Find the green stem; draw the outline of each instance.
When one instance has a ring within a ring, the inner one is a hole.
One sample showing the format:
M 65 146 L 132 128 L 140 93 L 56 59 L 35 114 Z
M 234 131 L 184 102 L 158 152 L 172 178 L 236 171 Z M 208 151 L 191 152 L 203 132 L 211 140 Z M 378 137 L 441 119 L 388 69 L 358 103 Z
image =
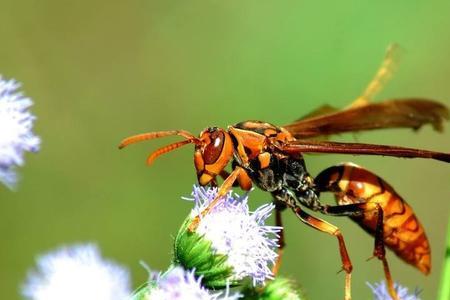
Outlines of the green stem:
M 446 300 L 450 299 L 450 218 L 449 221 L 447 231 L 447 241 L 445 255 L 444 262 L 444 266 L 442 271 L 442 275 L 441 279 L 439 292 L 437 300 Z

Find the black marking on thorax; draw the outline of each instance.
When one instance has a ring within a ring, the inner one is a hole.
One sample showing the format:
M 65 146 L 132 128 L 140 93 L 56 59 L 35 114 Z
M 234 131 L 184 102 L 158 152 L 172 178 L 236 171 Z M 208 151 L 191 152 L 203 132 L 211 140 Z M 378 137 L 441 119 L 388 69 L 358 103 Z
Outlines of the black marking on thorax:
M 271 136 L 276 136 L 276 134 L 281 132 L 281 129 L 274 125 L 269 123 L 255 120 L 248 120 L 250 121 L 246 121 L 235 124 L 233 127 L 241 129 L 246 130 L 252 131 L 262 135 L 268 136 L 268 137 Z M 271 130 L 275 133 L 271 135 L 267 135 L 267 130 Z

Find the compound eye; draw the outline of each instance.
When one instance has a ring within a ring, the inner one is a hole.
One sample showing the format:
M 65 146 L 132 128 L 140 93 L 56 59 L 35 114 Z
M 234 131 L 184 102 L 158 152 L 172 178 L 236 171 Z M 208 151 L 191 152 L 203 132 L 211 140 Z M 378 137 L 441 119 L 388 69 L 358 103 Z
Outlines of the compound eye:
M 222 152 L 223 147 L 224 143 L 224 133 L 222 132 L 213 132 L 215 133 L 211 133 L 210 139 L 211 139 L 210 143 L 206 146 L 203 153 L 203 157 L 205 162 L 205 164 L 212 164 L 216 162 L 220 156 Z

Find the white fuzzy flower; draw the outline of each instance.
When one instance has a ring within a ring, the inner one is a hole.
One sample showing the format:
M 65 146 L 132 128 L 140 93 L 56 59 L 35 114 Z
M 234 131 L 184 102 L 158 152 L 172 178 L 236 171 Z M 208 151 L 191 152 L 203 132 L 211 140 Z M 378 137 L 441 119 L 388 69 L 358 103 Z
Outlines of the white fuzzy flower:
M 22 292 L 26 299 L 33 300 L 120 300 L 129 299 L 131 293 L 129 275 L 127 270 L 111 261 L 105 260 L 101 257 L 99 250 L 95 245 L 87 244 L 68 247 L 63 247 L 55 251 L 38 258 L 37 263 L 37 270 L 30 272 L 23 288 Z
M 379 282 L 381 283 L 375 283 L 372 285 L 369 283 L 366 284 L 372 289 L 374 300 L 391 300 L 392 298 L 389 294 L 386 282 L 384 281 Z M 420 300 L 419 294 L 420 292 L 416 287 L 416 289 L 413 293 L 409 293 L 408 288 L 401 286 L 400 284 L 394 283 L 394 288 L 396 291 L 399 298 L 399 299 L 404 300 Z
M 158 277 L 154 283 L 155 287 L 151 289 L 149 293 L 146 297 L 147 300 L 234 300 L 239 298 L 239 294 L 228 295 L 228 292 L 223 293 L 211 292 L 201 286 L 201 279 L 196 278 L 193 271 L 186 271 L 180 267 L 174 267 L 164 274 Z
M 258 284 L 262 284 L 268 279 L 272 279 L 273 275 L 270 267 L 274 264 L 277 254 L 275 251 L 278 245 L 278 233 L 281 228 L 273 226 L 269 226 L 265 225 L 265 221 L 271 214 L 274 208 L 274 204 L 267 204 L 260 207 L 255 212 L 250 212 L 247 203 L 248 199 L 247 195 L 234 198 L 231 192 L 205 216 L 201 219 L 196 232 L 212 243 L 212 247 L 218 254 L 227 255 L 227 264 L 233 267 L 233 273 L 232 280 L 240 280 L 250 276 L 254 285 Z M 198 215 L 214 198 L 217 193 L 217 188 L 212 188 L 206 189 L 202 187 L 194 187 L 193 195 L 196 205 L 191 213 L 191 217 Z
M 39 150 L 40 139 L 32 133 L 32 129 L 35 118 L 28 110 L 32 103 L 31 99 L 23 97 L 22 93 L 17 91 L 20 86 L 20 84 L 13 80 L 3 80 L 0 75 L 0 181 L 10 188 L 14 187 L 17 181 L 17 175 L 15 172 L 15 166 L 21 166 L 25 163 L 23 157 L 25 151 L 35 152 Z

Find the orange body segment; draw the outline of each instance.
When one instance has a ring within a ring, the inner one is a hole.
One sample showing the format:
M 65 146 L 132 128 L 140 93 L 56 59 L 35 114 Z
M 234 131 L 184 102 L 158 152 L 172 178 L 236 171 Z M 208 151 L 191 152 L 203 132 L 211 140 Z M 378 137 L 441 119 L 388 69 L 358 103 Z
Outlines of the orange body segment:
M 429 273 L 431 269 L 431 255 L 430 246 L 423 227 L 414 213 L 412 209 L 396 192 L 391 186 L 378 176 L 364 169 L 352 164 L 347 164 L 332 168 L 334 173 L 329 174 L 329 184 L 336 196 L 337 203 L 341 205 L 356 203 L 372 203 L 380 205 L 383 211 L 383 238 L 384 244 L 392 250 L 401 258 L 406 262 L 416 267 L 425 274 Z M 365 211 L 362 216 L 351 218 L 355 221 L 368 232 L 373 235 L 375 234 L 377 219 L 377 211 Z

